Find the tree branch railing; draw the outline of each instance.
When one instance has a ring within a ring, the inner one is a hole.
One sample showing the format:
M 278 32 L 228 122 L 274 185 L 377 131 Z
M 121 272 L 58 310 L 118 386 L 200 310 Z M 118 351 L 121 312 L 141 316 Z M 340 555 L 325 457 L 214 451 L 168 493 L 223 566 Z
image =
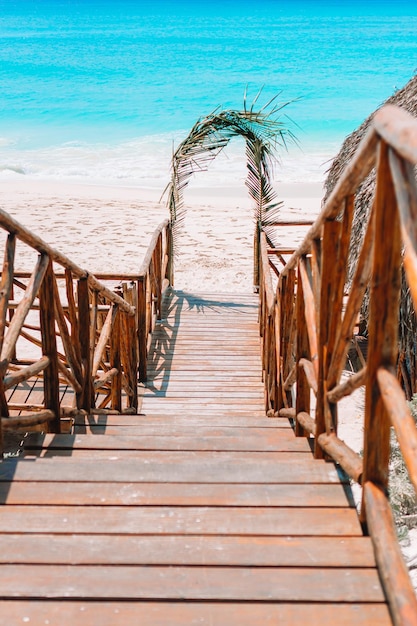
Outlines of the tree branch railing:
M 417 186 L 415 172 L 417 161 L 417 120 L 397 107 L 385 106 L 375 114 L 371 127 L 303 241 L 279 272 L 277 288 L 273 292 L 266 237 L 261 238 L 260 328 L 262 339 L 267 414 L 293 417 L 297 436 L 314 436 L 314 453 L 317 458 L 333 458 L 353 480 L 363 485 L 360 519 L 372 538 L 376 557 L 395 624 L 417 624 L 417 601 L 398 544 L 387 494 L 391 426 L 395 431 L 412 482 L 417 492 L 417 429 L 398 378 L 398 334 L 401 275 L 403 270 L 415 305 L 417 309 Z M 338 402 L 361 386 L 365 386 L 365 414 L 363 459 L 338 437 Z M 347 294 L 349 251 L 352 245 L 351 233 L 356 191 L 374 167 L 376 171 L 376 189 L 365 232 Z M 363 300 L 368 289 L 370 301 L 367 360 L 361 370 L 345 381 L 342 376 Z
M 4 260 L 0 285 L 0 381 L 1 437 L 4 430 L 24 429 L 39 426 L 50 432 L 61 432 L 63 417 L 67 420 L 79 413 L 96 413 L 112 411 L 136 412 L 138 407 L 138 373 L 141 380 L 146 379 L 146 358 L 152 330 L 161 312 L 161 298 L 172 277 L 170 225 L 168 220 L 159 226 L 155 233 L 140 270 L 137 274 L 103 274 L 94 276 L 51 247 L 4 212 L 0 210 L 0 227 L 6 232 Z M 13 400 L 13 388 L 38 376 L 37 403 Z M 34 252 L 34 268 L 32 273 L 15 271 L 16 243 Z M 66 397 L 72 398 L 72 406 L 63 406 L 63 388 L 72 390 Z M 112 288 L 105 285 L 106 280 L 112 282 Z

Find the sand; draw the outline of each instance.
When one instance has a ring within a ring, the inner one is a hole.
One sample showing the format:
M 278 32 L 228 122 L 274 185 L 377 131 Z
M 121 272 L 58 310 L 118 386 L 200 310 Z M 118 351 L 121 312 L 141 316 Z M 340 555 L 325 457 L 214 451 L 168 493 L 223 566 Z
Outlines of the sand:
M 146 251 L 152 232 L 168 214 L 165 202 L 160 200 L 163 189 L 114 187 L 35 181 L 22 178 L 2 182 L 0 207 L 90 272 L 136 272 Z M 235 292 L 252 290 L 253 238 L 253 224 L 251 202 L 243 184 L 242 187 L 213 189 L 190 186 L 185 195 L 187 214 L 183 229 L 178 238 L 177 255 L 175 265 L 175 283 L 178 288 L 187 290 Z M 321 184 L 310 184 L 305 185 L 289 184 L 279 186 L 279 195 L 284 199 L 283 216 L 316 216 L 320 210 Z M 17 265 L 22 271 L 33 268 L 33 255 L 21 248 Z M 301 240 L 304 230 L 291 237 L 297 242 Z

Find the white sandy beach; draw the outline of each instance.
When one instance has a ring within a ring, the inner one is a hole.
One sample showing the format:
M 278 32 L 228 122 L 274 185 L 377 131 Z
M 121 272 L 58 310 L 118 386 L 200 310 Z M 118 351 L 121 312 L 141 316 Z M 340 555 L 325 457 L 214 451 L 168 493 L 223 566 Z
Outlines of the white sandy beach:
M 159 223 L 168 216 L 165 201 L 159 202 L 163 189 L 87 185 L 50 181 L 46 182 L 18 177 L 2 182 L 0 207 L 89 272 L 136 272 L 146 251 L 152 233 Z M 232 292 L 252 290 L 253 225 L 251 203 L 243 183 L 241 187 L 212 189 L 194 186 L 186 190 L 185 201 L 188 211 L 181 236 L 175 266 L 175 283 L 178 288 L 188 290 Z M 283 218 L 294 216 L 305 218 L 316 217 L 319 211 L 322 192 L 320 183 L 279 185 L 279 198 L 284 201 Z M 18 260 L 18 269 L 27 270 L 33 266 L 33 258 L 21 250 Z M 290 234 L 295 244 L 302 239 L 305 228 Z

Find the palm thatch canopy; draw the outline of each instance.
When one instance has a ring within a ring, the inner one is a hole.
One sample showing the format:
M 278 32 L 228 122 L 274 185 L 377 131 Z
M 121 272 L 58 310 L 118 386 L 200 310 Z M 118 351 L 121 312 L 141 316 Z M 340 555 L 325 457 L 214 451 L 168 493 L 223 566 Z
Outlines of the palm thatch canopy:
M 399 344 L 399 375 L 402 380 L 406 394 L 410 397 L 417 392 L 417 320 L 407 285 L 403 276 L 400 310 Z M 354 267 L 356 263 L 373 199 L 375 190 L 375 171 L 372 171 L 358 190 L 355 201 L 355 209 L 350 250 L 351 261 L 350 268 Z M 340 151 L 330 167 L 325 184 L 324 202 L 332 191 L 344 168 L 353 156 L 360 142 L 366 133 L 374 114 L 372 114 L 363 122 L 361 126 L 345 139 Z M 417 117 L 417 74 L 402 88 L 389 98 L 384 104 L 393 104 L 401 107 L 413 115 Z M 361 323 L 362 333 L 366 335 L 367 331 L 367 321 L 369 317 L 369 298 L 368 293 L 364 299 L 361 314 Z M 351 274 L 348 279 L 352 278 Z

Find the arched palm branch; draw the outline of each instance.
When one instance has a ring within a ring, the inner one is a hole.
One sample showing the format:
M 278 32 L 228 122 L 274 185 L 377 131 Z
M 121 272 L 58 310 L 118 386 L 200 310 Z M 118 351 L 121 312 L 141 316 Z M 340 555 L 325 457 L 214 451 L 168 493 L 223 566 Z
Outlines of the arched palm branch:
M 187 137 L 178 147 L 173 155 L 171 180 L 166 190 L 168 194 L 168 205 L 174 236 L 174 244 L 186 213 L 183 197 L 183 193 L 192 175 L 196 172 L 206 171 L 213 160 L 225 147 L 233 137 L 240 136 L 244 138 L 246 143 L 247 173 L 246 185 L 254 204 L 255 238 L 255 271 L 254 282 L 258 285 L 258 273 L 256 263 L 260 230 L 265 230 L 271 241 L 273 240 L 273 224 L 277 219 L 282 202 L 276 200 L 276 194 L 272 184 L 273 165 L 277 158 L 277 148 L 286 148 L 288 139 L 295 140 L 294 135 L 282 121 L 282 111 L 290 102 L 276 104 L 277 95 L 258 111 L 254 109 L 259 93 L 249 109 L 246 105 L 246 93 L 244 100 L 244 107 L 242 111 L 217 109 L 207 116 L 198 120 Z

